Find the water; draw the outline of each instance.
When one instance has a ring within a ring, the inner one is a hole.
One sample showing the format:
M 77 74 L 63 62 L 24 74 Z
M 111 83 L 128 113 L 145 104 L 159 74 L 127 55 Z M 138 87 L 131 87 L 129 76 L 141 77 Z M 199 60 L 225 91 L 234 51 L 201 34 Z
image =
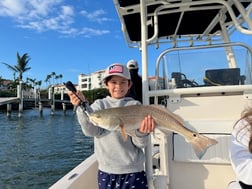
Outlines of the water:
M 86 158 L 93 153 L 93 138 L 84 136 L 78 123 L 76 117 L 70 109 L 64 115 L 63 111 L 56 111 L 54 115 L 51 115 L 49 109 L 43 109 L 43 116 L 40 116 L 38 110 L 25 110 L 21 118 L 18 117 L 17 112 L 12 112 L 10 117 L 6 117 L 6 111 L 0 111 L 0 189 L 42 189 L 47 188 L 54 183 Z

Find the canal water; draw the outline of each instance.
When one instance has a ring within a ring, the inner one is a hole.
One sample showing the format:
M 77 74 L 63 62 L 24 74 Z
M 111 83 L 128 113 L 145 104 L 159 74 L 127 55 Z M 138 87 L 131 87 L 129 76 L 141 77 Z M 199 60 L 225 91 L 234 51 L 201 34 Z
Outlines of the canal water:
M 50 109 L 44 109 L 41 117 L 37 109 L 23 111 L 22 117 L 18 117 L 18 112 L 12 112 L 10 117 L 6 117 L 6 111 L 0 111 L 0 189 L 46 189 L 93 153 L 93 138 L 84 136 L 78 123 L 75 115 L 72 110 L 68 110 L 64 114 L 62 110 L 56 111 L 54 115 L 51 115 Z

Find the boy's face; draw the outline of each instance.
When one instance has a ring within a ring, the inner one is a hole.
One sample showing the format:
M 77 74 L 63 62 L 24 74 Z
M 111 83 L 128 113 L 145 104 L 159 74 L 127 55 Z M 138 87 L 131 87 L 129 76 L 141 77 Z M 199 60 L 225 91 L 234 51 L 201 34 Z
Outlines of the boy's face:
M 112 97 L 118 99 L 125 97 L 132 84 L 132 82 L 128 82 L 130 81 L 122 77 L 118 76 L 112 76 L 110 80 L 107 83 L 106 87 L 108 90 L 111 96 Z

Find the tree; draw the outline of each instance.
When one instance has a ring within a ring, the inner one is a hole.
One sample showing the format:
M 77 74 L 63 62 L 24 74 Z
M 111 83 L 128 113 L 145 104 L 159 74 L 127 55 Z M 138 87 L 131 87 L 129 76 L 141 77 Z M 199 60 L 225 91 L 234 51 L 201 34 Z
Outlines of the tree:
M 52 83 L 54 86 L 55 82 L 56 73 L 54 72 L 51 73 L 51 78 L 53 79 Z
M 64 78 L 63 77 L 63 75 L 61 74 L 57 75 L 55 77 L 56 82 L 59 78 L 60 79 Z M 60 81 L 59 83 L 57 82 L 58 84 L 62 82 L 61 81 L 61 80 Z
M 33 89 L 34 87 L 34 86 L 36 79 L 34 79 L 27 77 L 26 79 L 26 83 L 28 87 L 31 82 L 31 85 L 30 85 Z
M 0 78 L 0 89 L 3 84 L 3 79 L 1 75 Z
M 40 87 L 38 88 L 40 88 L 42 84 L 42 80 L 38 80 L 40 81 L 36 81 L 35 84 L 36 85 Z
M 49 87 L 52 85 L 55 85 L 55 79 L 57 83 L 57 80 L 62 78 L 64 76 L 62 74 L 56 75 L 56 73 L 54 72 L 50 73 L 52 74 L 47 75 L 47 78 L 46 76 L 45 82 L 48 83 Z M 52 78 L 52 83 L 51 81 Z
M 47 82 L 50 87 L 51 83 L 50 80 L 52 76 L 51 75 L 47 75 L 46 79 L 45 80 L 46 84 Z
M 28 62 L 29 64 L 30 59 L 29 55 L 26 53 L 21 56 L 20 56 L 18 52 L 17 53 L 17 64 L 13 66 L 9 65 L 11 64 L 3 63 L 3 64 L 7 66 L 10 70 L 14 71 L 14 78 L 16 73 L 20 74 L 19 75 L 18 79 L 20 80 L 18 81 L 22 81 L 23 77 L 23 73 L 31 69 L 31 67 L 28 67 Z M 15 80 L 15 78 L 13 79 Z

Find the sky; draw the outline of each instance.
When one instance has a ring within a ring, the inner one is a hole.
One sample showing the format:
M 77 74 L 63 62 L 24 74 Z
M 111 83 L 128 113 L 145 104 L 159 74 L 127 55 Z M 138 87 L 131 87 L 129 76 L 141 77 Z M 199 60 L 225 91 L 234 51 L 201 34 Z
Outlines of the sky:
M 69 81 L 78 84 L 78 74 L 90 74 L 93 72 L 104 69 L 109 65 L 116 62 L 126 64 L 128 60 L 133 59 L 141 62 L 141 52 L 137 49 L 128 47 L 122 32 L 119 18 L 112 0 L 14 0 L 0 0 L 0 23 L 1 27 L 0 44 L 0 62 L 4 62 L 11 65 L 16 65 L 17 61 L 16 55 L 17 51 L 21 56 L 26 52 L 30 57 L 29 66 L 31 69 L 23 74 L 23 78 L 29 78 L 42 81 L 42 87 L 46 85 L 45 81 L 46 76 L 54 72 L 58 75 L 63 74 L 62 82 Z M 4 65 L 0 63 L 0 76 L 5 79 L 13 79 L 13 72 Z M 150 54 L 151 62 L 155 62 L 157 56 L 154 52 Z M 155 65 L 149 65 L 150 71 L 149 75 L 154 75 Z M 252 45 L 251 36 L 243 38 Z M 239 42 L 242 37 L 238 34 L 234 39 Z
M 21 56 L 26 52 L 30 57 L 29 65 L 31 69 L 23 74 L 24 81 L 28 77 L 37 80 L 42 80 L 44 86 L 46 76 L 54 72 L 58 75 L 63 74 L 62 82 L 70 80 L 77 84 L 79 74 L 89 74 L 96 71 L 104 69 L 110 64 L 117 62 L 125 64 L 130 59 L 140 60 L 140 53 L 138 49 L 128 48 L 121 30 L 121 25 L 112 0 L 32 0 L 0 0 L 0 23 L 1 27 L 0 44 L 0 62 L 4 62 L 10 65 L 16 65 L 17 61 L 16 55 L 17 51 Z M 13 72 L 4 65 L 0 63 L 0 76 L 5 79 L 13 79 Z

